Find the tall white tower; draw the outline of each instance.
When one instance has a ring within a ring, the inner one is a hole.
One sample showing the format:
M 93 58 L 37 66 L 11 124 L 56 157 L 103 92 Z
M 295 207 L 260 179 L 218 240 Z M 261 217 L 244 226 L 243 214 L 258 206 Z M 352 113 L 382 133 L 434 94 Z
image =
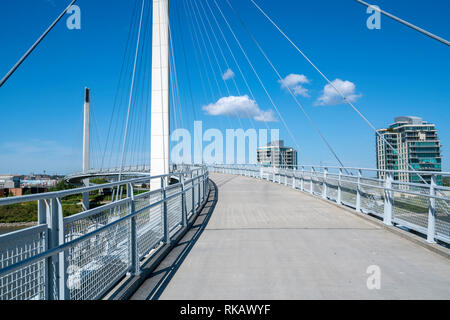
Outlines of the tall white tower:
M 152 51 L 152 85 L 151 92 L 151 155 L 150 172 L 152 176 L 167 174 L 169 173 L 169 134 L 170 136 L 169 105 L 170 101 L 169 94 L 169 45 L 170 41 L 169 36 L 169 0 L 153 0 L 153 28 Z M 150 187 L 153 189 L 160 187 L 160 182 L 155 180 Z

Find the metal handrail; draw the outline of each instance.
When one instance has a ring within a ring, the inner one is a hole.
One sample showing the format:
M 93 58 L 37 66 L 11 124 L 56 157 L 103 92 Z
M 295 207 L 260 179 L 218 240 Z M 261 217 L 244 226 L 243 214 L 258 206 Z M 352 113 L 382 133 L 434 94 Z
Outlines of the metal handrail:
M 64 251 L 77 245 L 78 243 L 83 242 L 94 237 L 103 232 L 126 220 L 132 219 L 132 218 L 149 209 L 157 206 L 169 200 L 172 197 L 167 197 L 169 198 L 162 199 L 147 206 L 133 213 L 131 213 L 108 224 L 68 242 L 51 249 L 44 252 L 18 262 L 0 270 L 0 277 L 18 270 L 22 268 L 33 264 L 40 260 L 54 256 Z
M 188 167 L 186 171 L 151 177 L 133 179 L 89 187 L 43 194 L 5 199 L 2 204 L 6 204 L 38 200 L 40 225 L 0 236 L 0 264 L 8 266 L 0 270 L 0 277 L 4 284 L 9 283 L 7 287 L 16 288 L 23 298 L 22 292 L 29 292 L 30 296 L 36 292 L 29 288 L 32 284 L 20 281 L 18 277 L 6 277 L 22 269 L 21 274 L 29 272 L 44 272 L 45 290 L 39 297 L 66 299 L 72 297 L 68 283 L 64 282 L 68 275 L 66 260 L 69 249 L 74 248 L 72 260 L 76 264 L 78 255 L 83 255 L 82 265 L 90 274 L 90 263 L 98 263 L 100 257 L 95 246 L 91 248 L 88 240 L 95 241 L 101 233 L 108 232 L 112 235 L 111 252 L 122 252 L 121 245 L 128 245 L 127 272 L 139 273 L 141 259 L 152 250 L 151 244 L 138 248 L 138 242 L 146 239 L 140 237 L 142 229 L 153 238 L 152 230 L 162 230 L 162 235 L 155 239 L 159 242 L 170 242 L 172 232 L 181 226 L 187 226 L 187 218 L 197 211 L 206 200 L 206 196 L 209 189 L 207 183 L 209 174 L 205 167 Z M 123 185 L 127 186 L 126 198 L 114 201 L 105 205 L 63 218 L 60 199 L 64 196 Z M 161 179 L 161 188 L 134 196 L 133 184 L 151 179 Z M 97 283 L 91 283 L 82 296 L 97 297 L 102 294 L 122 276 L 120 268 L 104 285 L 99 292 L 93 286 Z M 28 241 L 37 241 L 45 245 L 12 261 L 8 252 L 22 252 L 22 246 L 29 248 L 35 246 Z M 162 197 L 138 210 L 135 209 L 137 201 L 160 193 Z M 161 210 L 162 220 L 147 220 L 151 209 Z M 181 181 L 174 185 L 166 185 L 165 178 L 179 175 Z M 178 198 L 181 206 L 170 207 L 170 212 L 167 204 Z M 184 176 L 190 176 L 189 186 L 185 186 Z M 45 271 L 36 266 L 37 262 L 45 264 Z M 166 191 L 177 189 L 181 190 L 167 196 Z M 192 204 L 187 205 L 187 194 L 191 194 Z M 128 235 L 116 235 L 119 230 L 131 233 Z M 56 262 L 64 266 L 59 268 L 52 267 Z M 0 287 L 0 300 L 4 298 L 3 293 Z M 10 297 L 10 289 L 7 290 L 6 297 Z M 121 209 L 116 212 L 116 208 L 126 208 L 127 212 Z M 84 250 L 76 249 L 79 244 Z M 88 282 L 92 276 L 86 275 Z M 49 279 L 60 279 L 55 282 Z M 126 227 L 122 224 L 127 221 Z M 100 220 L 96 220 L 99 214 Z M 128 239 L 125 243 L 122 239 Z
M 450 223 L 445 220 L 438 219 L 438 215 L 450 215 L 448 208 L 450 203 L 450 197 L 441 191 L 450 190 L 450 188 L 436 185 L 436 177 L 450 175 L 446 172 L 425 172 L 433 177 L 430 184 L 423 184 L 398 181 L 393 179 L 394 173 L 423 173 L 417 171 L 383 170 L 364 168 L 317 166 L 309 166 L 311 170 L 305 164 L 293 169 L 269 167 L 254 165 L 211 165 L 208 170 L 248 176 L 274 182 L 288 184 L 289 178 L 293 188 L 319 196 L 327 200 L 353 207 L 359 212 L 371 213 L 383 218 L 384 224 L 391 225 L 401 222 L 405 226 L 420 233 L 424 233 L 427 237 L 427 242 L 434 243 L 439 240 L 450 244 Z M 428 214 L 426 226 L 424 226 L 422 214 L 410 208 L 404 206 L 410 202 L 412 207 L 417 207 L 416 199 L 427 199 Z M 385 171 L 386 179 L 366 177 L 362 176 L 362 171 Z M 381 199 L 384 203 L 384 212 L 375 212 L 366 204 L 375 203 L 375 199 Z M 419 187 L 426 189 L 428 193 L 421 193 L 409 189 Z M 357 175 L 344 174 L 345 169 L 357 171 Z M 353 196 L 347 195 L 347 199 L 342 198 L 349 188 Z M 330 168 L 339 169 L 339 173 L 329 173 Z M 369 202 L 362 203 L 362 197 L 369 198 Z M 409 218 L 400 213 L 409 211 Z M 329 187 L 334 188 L 334 194 L 330 194 Z M 320 185 L 319 193 L 314 185 Z M 406 188 L 395 188 L 397 184 Z M 308 182 L 308 188 L 304 184 Z M 333 180 L 333 184 L 328 183 Z

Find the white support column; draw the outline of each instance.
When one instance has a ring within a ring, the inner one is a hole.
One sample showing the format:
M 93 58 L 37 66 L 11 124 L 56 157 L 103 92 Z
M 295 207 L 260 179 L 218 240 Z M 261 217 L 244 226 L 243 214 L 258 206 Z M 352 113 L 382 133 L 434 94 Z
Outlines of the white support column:
M 84 111 L 84 116 L 83 139 L 83 157 L 82 170 L 85 174 L 90 168 L 90 89 L 85 87 Z M 83 210 L 89 210 L 89 193 L 82 193 L 82 200 Z M 89 179 L 84 179 L 82 183 L 86 186 L 89 186 Z
M 170 104 L 169 91 L 169 0 L 153 0 L 153 27 L 152 50 L 152 71 L 151 106 L 151 157 L 150 172 L 152 176 L 167 174 L 169 173 L 169 142 L 170 136 L 169 105 Z M 155 179 L 151 186 L 151 189 L 157 189 L 161 187 L 159 182 Z

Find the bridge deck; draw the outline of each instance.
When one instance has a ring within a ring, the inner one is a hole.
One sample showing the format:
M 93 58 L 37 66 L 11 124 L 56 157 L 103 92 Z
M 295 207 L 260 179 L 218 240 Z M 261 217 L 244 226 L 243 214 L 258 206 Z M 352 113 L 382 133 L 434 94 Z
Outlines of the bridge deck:
M 159 299 L 450 299 L 450 264 L 449 260 L 366 220 L 357 217 L 343 209 L 287 187 L 250 178 L 214 173 L 211 178 L 218 185 L 218 203 L 205 229 L 181 265 L 164 287 Z M 366 283 L 369 276 L 366 271 L 371 264 L 381 267 L 381 290 L 368 290 Z M 148 299 L 152 281 L 150 277 L 131 299 Z

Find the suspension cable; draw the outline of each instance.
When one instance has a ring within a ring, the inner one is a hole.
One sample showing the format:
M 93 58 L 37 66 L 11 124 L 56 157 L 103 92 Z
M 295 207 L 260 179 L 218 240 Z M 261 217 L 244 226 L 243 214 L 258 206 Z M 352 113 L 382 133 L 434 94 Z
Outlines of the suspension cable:
M 374 10 L 379 12 L 392 19 L 405 25 L 410 28 L 436 40 L 448 46 L 450 46 L 450 42 L 441 37 L 438 36 L 421 28 L 410 23 L 391 14 L 383 10 L 382 10 L 375 6 L 371 5 L 364 1 L 358 0 L 354 0 L 361 4 L 373 9 Z
M 320 70 L 290 38 L 286 34 L 268 15 L 260 6 L 258 6 L 254 0 L 250 0 L 254 5 L 267 19 L 292 45 L 313 67 L 328 83 L 342 98 L 344 102 L 350 106 L 373 130 L 386 144 L 388 146 L 395 152 L 397 152 L 397 149 L 393 147 L 391 143 L 389 143 L 385 137 L 379 133 L 379 132 L 371 122 L 354 106 L 352 102 L 348 100 L 342 92 L 342 91 L 337 88 Z M 427 185 L 429 184 L 421 175 L 417 173 L 418 177 Z M 413 171 L 417 171 L 412 165 L 408 163 L 408 167 Z
M 230 67 L 227 59 L 221 47 L 213 27 L 202 3 L 202 1 L 198 1 L 202 10 L 209 27 L 219 50 L 219 51 L 227 69 L 227 70 L 231 68 Z M 245 115 L 253 129 L 257 130 L 255 128 L 255 126 L 252 118 L 250 115 L 248 110 L 245 110 Z M 240 96 L 240 91 L 238 87 L 234 78 L 235 77 L 231 77 L 237 92 Z M 231 96 L 230 91 L 227 84 L 227 80 L 222 77 L 223 82 L 224 82 L 228 92 L 229 96 Z M 239 119 L 239 123 L 243 129 L 242 123 Z M 237 116 L 237 111 L 236 114 Z
M 215 14 L 209 5 L 209 1 L 205 1 L 209 11 L 220 33 L 237 68 L 242 78 L 251 97 L 255 102 L 256 99 L 252 90 L 249 85 L 247 80 L 234 54 L 224 33 L 217 19 Z M 268 121 L 262 121 L 269 133 L 271 130 Z M 239 95 L 241 95 L 241 93 L 234 77 L 232 79 Z M 252 118 L 249 116 L 252 127 L 256 130 L 255 124 Z M 281 153 L 282 160 L 285 160 L 283 155 Z M 201 0 L 200 2 L 203 9 L 203 6 Z M 228 62 L 227 67 L 229 68 Z M 206 16 L 205 9 L 204 11 Z M 247 115 L 248 117 L 248 112 Z
M 194 1 L 195 6 L 197 10 L 199 16 L 209 44 L 213 53 L 214 58 L 219 72 L 218 72 L 225 86 L 228 96 L 232 96 L 231 95 L 229 88 L 225 79 L 221 76 L 222 74 L 221 67 L 215 51 L 210 37 L 207 31 L 205 23 L 204 23 L 202 15 L 198 7 L 197 2 L 198 1 Z M 239 124 L 241 128 L 244 128 L 240 117 L 236 110 L 235 112 L 232 113 L 233 116 L 238 119 Z M 221 49 L 218 43 L 217 44 L 218 46 L 220 50 L 222 50 Z M 216 37 L 214 33 L 212 32 L 214 37 Z M 226 59 L 224 59 L 226 65 Z M 222 97 L 224 96 L 221 93 Z
M 138 35 L 137 40 L 135 56 L 134 61 L 133 72 L 131 85 L 129 97 L 127 117 L 124 137 L 122 151 L 121 160 L 121 164 L 119 174 L 119 181 L 121 181 L 121 179 L 124 163 L 124 158 L 127 140 L 129 120 L 130 114 L 130 110 L 132 101 L 134 82 L 135 78 L 136 66 L 138 55 L 139 50 L 140 38 L 142 23 L 143 16 L 145 5 L 145 0 L 142 0 L 142 3 L 140 19 Z
M 300 153 L 300 148 L 296 140 L 291 131 L 287 125 L 284 119 L 275 103 L 260 77 L 254 66 L 248 56 L 245 50 L 242 46 L 231 26 L 228 21 L 228 20 L 222 11 L 216 0 L 214 0 L 215 5 L 220 13 L 232 35 L 246 59 L 253 72 L 268 98 L 271 104 L 276 111 L 285 128 L 296 147 Z
M 206 55 L 207 59 L 206 59 L 209 65 L 210 72 L 208 72 L 207 64 L 204 59 L 200 58 L 201 61 L 203 61 L 204 67 L 210 88 L 211 94 L 211 100 L 216 101 L 223 96 L 220 86 L 217 80 L 216 73 L 212 63 L 212 61 L 207 48 L 205 40 L 201 31 L 200 25 L 198 21 L 197 14 L 195 13 L 194 6 L 192 5 L 190 0 L 186 0 L 187 6 L 191 13 L 189 16 L 191 17 L 192 26 L 199 50 L 203 49 Z M 212 87 L 210 77 L 210 73 L 212 76 L 216 84 L 218 95 L 214 94 L 214 91 Z M 226 118 L 230 127 L 233 127 L 229 116 L 227 114 Z M 226 125 L 223 124 L 223 119 L 221 116 L 220 119 L 222 127 L 226 128 Z M 202 41 L 203 46 L 200 45 L 199 37 Z M 198 35 L 199 32 L 200 38 Z
M 290 94 L 296 103 L 307 118 L 313 127 L 317 132 L 324 142 L 330 151 L 339 163 L 340 163 L 343 168 L 344 166 L 342 162 L 332 147 L 322 133 L 318 127 L 300 103 L 292 91 L 291 88 L 287 87 Z M 273 64 L 265 52 L 262 48 L 259 43 L 247 27 L 243 20 L 242 20 L 240 16 L 228 0 L 226 1 L 243 27 L 249 35 L 264 57 L 269 64 L 275 72 L 281 82 L 283 79 L 281 75 L 277 69 Z
M 27 58 L 34 50 L 47 35 L 61 19 L 66 13 L 74 4 L 77 0 L 73 0 L 66 8 L 56 19 L 46 30 L 36 41 L 19 60 L 10 70 L 0 81 L 0 87 L 4 86 L 3 85 Z

